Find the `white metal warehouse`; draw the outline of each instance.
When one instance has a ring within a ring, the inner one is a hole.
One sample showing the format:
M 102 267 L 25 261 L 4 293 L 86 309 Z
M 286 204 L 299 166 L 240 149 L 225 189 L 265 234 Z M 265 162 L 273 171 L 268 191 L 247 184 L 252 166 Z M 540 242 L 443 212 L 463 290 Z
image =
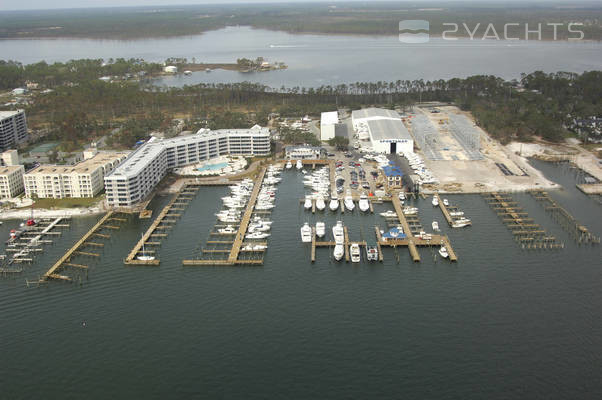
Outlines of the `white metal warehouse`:
M 400 116 L 396 111 L 377 108 L 366 108 L 368 109 L 357 110 L 352 112 L 352 123 L 356 131 L 364 130 L 368 131 L 373 151 L 386 154 L 395 153 L 413 152 L 413 139 L 409 132 L 401 120 Z

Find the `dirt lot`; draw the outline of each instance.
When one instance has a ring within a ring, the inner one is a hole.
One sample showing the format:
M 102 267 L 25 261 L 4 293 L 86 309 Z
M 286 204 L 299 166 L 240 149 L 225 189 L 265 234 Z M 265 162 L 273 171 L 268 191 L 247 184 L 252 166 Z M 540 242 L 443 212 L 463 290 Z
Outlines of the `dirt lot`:
M 481 130 L 481 152 L 484 156 L 485 160 L 475 161 L 468 160 L 458 143 L 447 133 L 441 134 L 441 139 L 450 149 L 446 154 L 456 156 L 457 160 L 449 159 L 441 161 L 428 160 L 421 151 L 417 152 L 425 159 L 425 164 L 439 181 L 437 185 L 423 185 L 423 191 L 458 192 L 515 191 L 522 191 L 534 188 L 553 188 L 558 186 L 549 181 L 537 170 L 531 167 L 525 158 L 514 153 L 512 147 L 506 147 L 489 137 L 487 133 Z M 438 107 L 441 112 L 436 114 L 427 113 L 436 126 L 445 126 L 447 122 L 439 124 L 439 120 L 447 121 L 450 113 L 466 114 L 472 121 L 472 116 L 452 106 Z

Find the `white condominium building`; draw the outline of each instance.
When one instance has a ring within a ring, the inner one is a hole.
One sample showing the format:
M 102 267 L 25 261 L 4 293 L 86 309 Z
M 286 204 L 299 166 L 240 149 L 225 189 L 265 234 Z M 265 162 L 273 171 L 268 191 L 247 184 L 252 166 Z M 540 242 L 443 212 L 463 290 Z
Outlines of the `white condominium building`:
M 227 129 L 212 131 L 205 129 L 199 130 L 196 134 L 169 139 L 159 139 L 154 137 L 131 154 L 118 168 L 105 178 L 105 186 L 108 205 L 116 207 L 131 206 L 143 200 L 154 188 L 170 169 L 211 159 L 223 155 L 258 156 L 267 156 L 270 152 L 270 138 L 269 129 L 256 126 L 249 129 Z
M 16 145 L 26 140 L 28 136 L 26 119 L 24 110 L 18 110 L 16 111 L 0 111 L 0 149 L 7 149 Z
M 129 152 L 101 152 L 91 158 L 72 166 L 46 165 L 41 165 L 28 172 L 24 176 L 24 181 L 26 196 L 31 198 L 35 195 L 39 198 L 66 198 L 71 197 L 76 198 L 93 197 L 103 190 L 105 175 L 114 170 L 120 163 L 126 159 Z
M 12 198 L 18 195 L 23 192 L 24 188 L 23 179 L 24 170 L 24 166 L 20 165 L 14 166 L 8 166 L 0 167 L 0 199 Z

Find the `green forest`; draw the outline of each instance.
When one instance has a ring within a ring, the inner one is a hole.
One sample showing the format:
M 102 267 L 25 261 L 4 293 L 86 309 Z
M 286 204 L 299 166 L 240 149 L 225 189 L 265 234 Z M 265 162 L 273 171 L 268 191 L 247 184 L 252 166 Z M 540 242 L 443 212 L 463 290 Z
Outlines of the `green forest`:
M 463 79 L 428 81 L 360 82 L 314 88 L 292 87 L 271 88 L 257 83 L 203 84 L 178 88 L 162 88 L 134 81 L 105 82 L 98 79 L 98 75 L 130 73 L 154 66 L 141 60 L 112 60 L 113 65 L 97 60 L 78 60 L 63 64 L 38 64 L 23 66 L 9 62 L 0 62 L 0 74 L 4 87 L 15 87 L 15 81 L 34 79 L 53 91 L 33 91 L 31 104 L 26 107 L 30 128 L 45 129 L 50 139 L 61 141 L 63 149 L 74 149 L 86 142 L 113 131 L 108 143 L 116 147 L 130 147 L 138 140 L 146 138 L 152 130 L 169 128 L 174 118 L 185 120 L 185 129 L 194 130 L 205 126 L 212 129 L 248 127 L 256 123 L 267 125 L 269 113 L 278 113 L 284 117 L 298 117 L 302 115 L 317 115 L 321 112 L 341 108 L 357 109 L 365 106 L 406 107 L 421 101 L 438 101 L 454 103 L 464 110 L 471 111 L 480 126 L 503 143 L 513 140 L 529 141 L 535 136 L 557 142 L 570 134 L 564 128 L 571 119 L 602 115 L 602 71 L 592 71 L 581 74 L 536 72 L 523 75 L 519 81 L 509 82 L 494 76 L 474 76 Z M 289 140 L 295 142 L 303 139 L 299 132 L 282 132 Z
M 298 33 L 311 33 L 393 35 L 399 34 L 399 20 L 426 20 L 430 22 L 430 34 L 439 35 L 450 28 L 443 23 L 456 23 L 460 26 L 467 25 L 471 33 L 464 29 L 459 29 L 455 36 L 467 37 L 474 31 L 476 38 L 482 38 L 491 23 L 498 35 L 503 35 L 505 22 L 519 24 L 510 26 L 509 36 L 523 38 L 526 23 L 531 29 L 542 23 L 542 39 L 554 39 L 554 28 L 546 23 L 563 23 L 563 27 L 557 28 L 557 39 L 562 40 L 576 36 L 568 31 L 568 22 L 579 22 L 584 24 L 580 29 L 588 40 L 602 40 L 602 7 L 596 3 L 584 1 L 569 2 L 570 7 L 564 7 L 553 4 L 462 1 L 450 2 L 435 1 L 421 2 L 375 2 L 301 3 L 277 4 L 243 4 L 145 7 L 0 12 L 0 38 L 24 38 L 63 37 L 129 39 L 157 37 L 169 37 L 196 34 L 229 26 L 245 26 Z

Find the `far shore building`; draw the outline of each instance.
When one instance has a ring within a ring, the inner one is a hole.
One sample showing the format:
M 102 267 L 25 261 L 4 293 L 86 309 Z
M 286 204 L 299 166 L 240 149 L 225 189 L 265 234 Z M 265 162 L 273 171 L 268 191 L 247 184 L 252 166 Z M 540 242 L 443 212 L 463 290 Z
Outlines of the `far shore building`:
M 23 177 L 26 196 L 30 198 L 34 197 L 43 198 L 79 198 L 94 197 L 104 189 L 104 177 L 115 169 L 120 163 L 126 159 L 129 152 L 99 152 L 90 158 L 74 165 L 41 165 L 27 172 Z
M 225 129 L 212 131 L 207 129 L 201 129 L 196 134 L 166 139 L 161 139 L 154 137 L 139 147 L 117 168 L 110 174 L 104 178 L 107 202 L 110 207 L 131 207 L 144 200 L 167 173 L 171 169 L 212 159 L 223 155 L 244 156 L 266 156 L 270 154 L 270 132 L 268 128 L 256 125 L 249 129 Z
M 0 111 L 0 150 L 9 149 L 18 145 L 28 139 L 28 133 L 25 112 L 22 110 L 17 110 L 15 111 Z
M 322 112 L 321 115 L 320 130 L 321 128 L 321 140 L 326 141 L 335 138 L 335 127 L 339 122 L 338 114 L 337 110 L 332 112 Z
M 10 199 L 16 197 L 24 191 L 23 174 L 24 176 L 24 166 L 20 165 L 14 165 L 12 166 L 6 166 L 0 167 L 0 199 Z

